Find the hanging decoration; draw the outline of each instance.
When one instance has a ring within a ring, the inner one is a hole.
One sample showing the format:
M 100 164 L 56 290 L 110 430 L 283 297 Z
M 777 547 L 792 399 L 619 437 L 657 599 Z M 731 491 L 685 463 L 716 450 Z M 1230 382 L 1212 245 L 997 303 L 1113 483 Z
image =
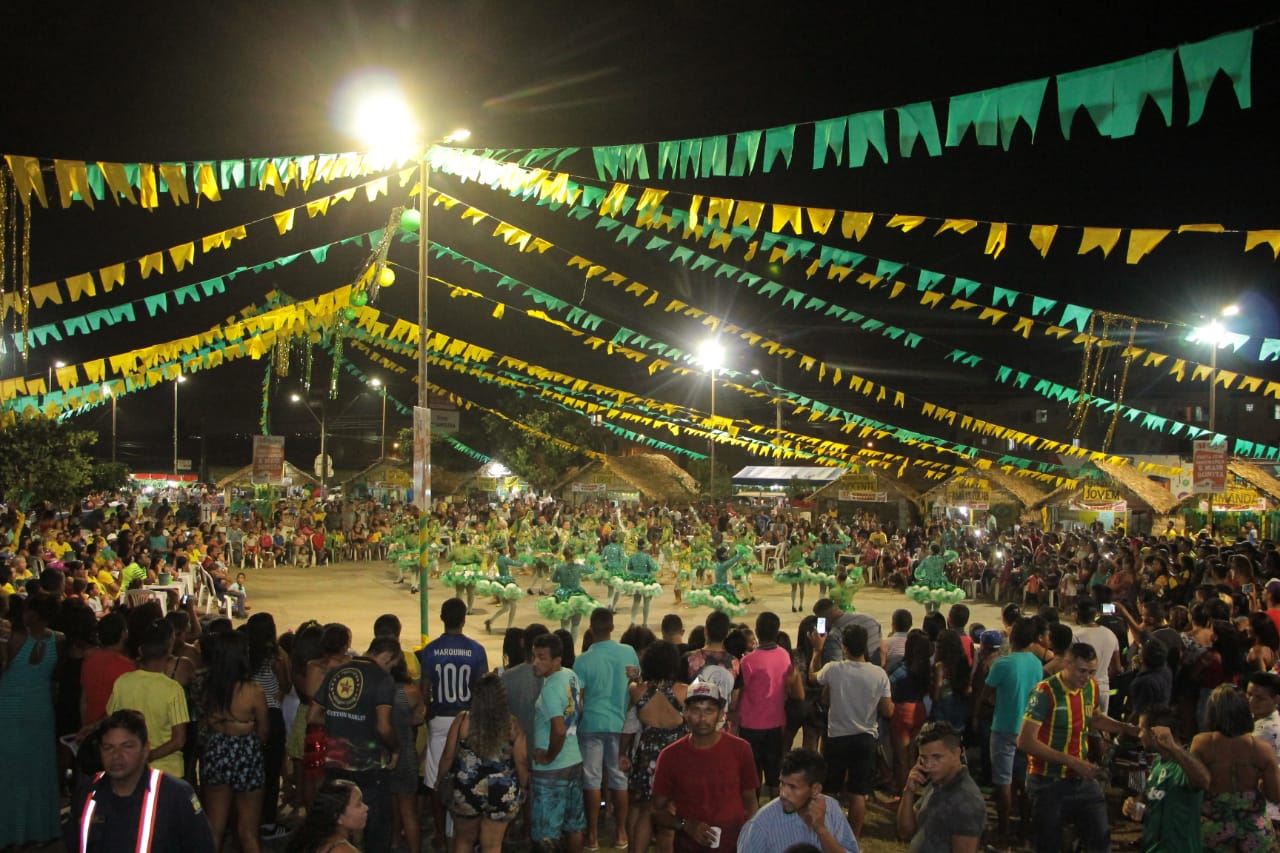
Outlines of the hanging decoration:
M 998 326 L 1006 317 L 1013 320 L 1012 331 L 1026 340 L 1035 326 L 1044 326 L 1046 335 L 1063 335 L 1062 328 L 1076 328 L 1074 343 L 1082 343 L 1083 324 L 1094 308 L 1065 304 L 1059 326 L 1042 319 L 1059 304 L 1057 300 L 938 272 L 902 262 L 878 258 L 800 237 L 801 223 L 807 218 L 816 234 L 826 234 L 839 211 L 843 237 L 862 239 L 875 216 L 884 214 L 776 205 L 773 215 L 774 230 L 757 233 L 766 203 L 693 195 L 688 207 L 665 208 L 668 191 L 644 187 L 638 200 L 628 195 L 629 185 L 617 184 L 610 190 L 577 184 L 565 173 L 550 174 L 466 153 L 433 153 L 435 168 L 536 204 L 565 209 L 570 218 L 585 219 L 598 210 L 597 227 L 617 232 L 615 241 L 634 245 L 642 230 L 682 231 L 682 239 L 707 239 L 709 247 L 727 253 L 738 238 L 746 247 L 745 260 L 752 260 L 760 249 L 769 252 L 768 262 L 785 264 L 797 258 L 808 261 L 807 279 L 827 268 L 827 280 L 843 282 L 863 264 L 875 263 L 875 272 L 862 272 L 855 281 L 871 290 L 889 280 L 893 284 L 879 293 L 895 300 L 910 287 L 905 272 L 917 272 L 920 304 L 935 308 L 943 298 L 939 284 L 953 277 L 951 288 L 952 308 L 977 307 L 970 300 L 981 297 L 990 307 L 982 309 L 983 318 Z M 767 288 L 767 296 L 785 292 L 799 299 L 801 293 L 706 255 L 694 255 L 687 247 L 677 246 L 669 260 L 703 265 L 739 283 Z M 1046 253 L 1059 225 L 1031 225 L 1030 236 L 1039 251 Z M 1276 251 L 1280 253 L 1279 229 L 1246 232 L 1246 251 L 1274 238 Z M 979 226 L 979 220 L 943 218 L 936 234 L 952 231 L 963 234 Z M 1280 360 L 1280 338 L 1261 338 L 1259 360 Z M 1215 223 L 1179 225 L 1178 233 L 1237 233 Z M 908 232 L 927 218 L 899 214 L 888 218 L 888 225 Z M 1106 248 L 1096 233 L 1116 230 L 1064 225 L 1081 229 L 1082 246 Z M 642 244 L 646 250 L 662 253 L 672 242 L 655 237 Z M 1231 333 L 1227 341 L 1236 353 L 1250 340 L 1248 335 Z M 1012 313 L 1020 298 L 1031 303 L 1029 316 Z M 635 228 L 616 217 L 628 213 L 636 209 Z M 797 236 L 783 235 L 777 228 L 790 222 Z M 1186 324 L 1136 318 L 1163 327 Z M 987 223 L 993 234 L 1007 223 Z M 1135 234 L 1153 229 L 1133 229 Z
M 283 196 L 290 185 L 307 192 L 315 182 L 327 183 L 340 179 L 357 178 L 401 168 L 401 183 L 408 181 L 415 168 L 402 168 L 409 160 L 392 160 L 380 155 L 352 153 L 250 158 L 237 160 L 172 162 L 159 164 L 69 160 L 13 154 L 2 155 L 15 177 L 20 201 L 28 208 L 33 195 L 41 207 L 48 208 L 49 196 L 44 175 L 52 171 L 62 209 L 80 201 L 92 210 L 108 197 L 118 207 L 122 201 L 149 210 L 158 209 L 160 196 L 168 194 L 174 206 L 190 204 L 194 193 L 195 203 L 220 201 L 222 191 L 249 187 Z M 386 176 L 374 181 L 376 192 L 387 193 Z
M 832 166 L 862 167 L 872 151 L 883 164 L 890 161 L 889 140 L 896 124 L 898 157 L 910 158 L 921 145 L 930 157 L 941 155 L 945 146 L 932 100 L 800 123 L 697 138 L 593 147 L 591 151 L 599 180 L 650 179 L 650 162 L 656 179 L 725 178 L 771 172 L 780 161 L 788 170 L 793 166 L 797 129 L 812 127 L 812 157 L 799 159 L 816 170 Z M 1220 71 L 1230 79 L 1235 100 L 1241 110 L 1252 107 L 1251 67 L 1254 27 L 1196 42 L 1054 76 L 1060 124 L 1064 139 L 1070 140 L 1076 115 L 1082 106 L 1100 136 L 1115 139 L 1133 136 L 1145 102 L 1154 101 L 1166 126 L 1172 126 L 1174 61 L 1178 62 L 1187 85 L 1187 124 L 1196 124 L 1202 116 L 1211 83 Z M 1019 123 L 1026 126 L 1033 143 L 1050 81 L 1045 77 L 951 97 L 947 105 L 945 147 L 958 147 L 970 134 L 978 146 L 1008 149 Z M 524 166 L 557 166 L 578 148 L 505 149 L 501 155 Z
M 109 293 L 114 287 L 125 285 L 128 278 L 127 270 L 136 263 L 140 277 L 145 280 L 154 274 L 163 275 L 166 269 L 165 256 L 169 257 L 174 270 L 179 272 L 194 261 L 197 253 L 195 240 L 109 265 L 96 270 L 79 273 L 61 280 L 35 285 L 31 289 L 35 309 L 40 309 L 47 301 L 62 306 L 64 297 L 75 303 L 83 297 L 97 297 L 99 285 L 104 293 Z M 249 228 L 270 221 L 274 223 L 278 236 L 287 233 L 293 226 L 292 215 L 285 223 L 278 217 L 305 207 L 310 216 L 325 215 L 332 205 L 353 199 L 357 190 L 377 182 L 370 182 L 327 196 L 205 236 L 200 241 L 200 254 L 207 255 L 217 249 L 230 249 L 234 243 L 247 237 Z
M 272 366 L 269 361 L 264 367 L 259 425 L 261 435 L 270 435 L 270 393 L 272 370 Z

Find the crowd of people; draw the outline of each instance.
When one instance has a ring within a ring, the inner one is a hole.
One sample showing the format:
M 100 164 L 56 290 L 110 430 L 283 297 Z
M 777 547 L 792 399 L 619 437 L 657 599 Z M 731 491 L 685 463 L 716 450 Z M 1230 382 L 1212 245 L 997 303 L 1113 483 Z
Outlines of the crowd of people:
M 413 507 L 308 500 L 220 515 L 199 504 L 97 496 L 73 512 L 0 517 L 0 727 L 23 736 L 0 738 L 0 848 L 61 837 L 81 850 L 219 849 L 228 835 L 246 852 L 283 837 L 294 850 L 419 850 L 425 835 L 439 848 L 499 850 L 505 841 L 594 850 L 610 830 L 617 848 L 856 851 L 871 809 L 882 809 L 912 850 L 976 850 L 980 844 L 1106 850 L 1118 820 L 1141 823 L 1141 849 L 1273 850 L 1280 813 L 1280 556 L 1250 528 L 1237 538 L 1020 524 L 1005 530 L 938 519 L 902 530 L 868 516 L 807 518 L 779 507 L 571 505 L 545 500 L 440 504 L 427 519 L 430 573 L 455 591 L 438 612 L 443 631 L 421 650 L 401 645 L 399 619 L 381 616 L 361 654 L 344 624 L 306 622 L 280 634 L 270 614 L 251 611 L 248 580 L 270 543 L 272 560 L 317 566 L 341 558 L 392 560 L 411 591 L 417 579 L 419 520 Z M 866 583 L 904 591 L 903 605 L 884 626 L 853 604 Z M 233 619 L 164 584 L 193 573 L 233 604 Z M 792 622 L 767 609 L 745 617 L 763 582 L 789 586 Z M 706 608 L 687 635 L 679 612 L 655 617 L 650 604 L 668 584 L 680 609 Z M 1002 605 L 1000 624 L 975 625 L 956 591 Z M 502 660 L 491 661 L 476 633 L 503 632 Z M 481 624 L 468 624 L 477 595 L 502 607 Z

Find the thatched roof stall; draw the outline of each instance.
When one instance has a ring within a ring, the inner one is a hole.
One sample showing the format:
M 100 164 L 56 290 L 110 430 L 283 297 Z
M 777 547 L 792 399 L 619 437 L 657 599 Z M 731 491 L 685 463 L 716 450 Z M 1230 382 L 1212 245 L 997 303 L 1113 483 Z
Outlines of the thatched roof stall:
M 1099 521 L 1109 527 L 1122 522 L 1130 532 L 1151 532 L 1161 520 L 1175 512 L 1182 502 L 1164 485 L 1155 481 L 1131 465 L 1119 465 L 1103 461 L 1095 461 L 1082 468 L 1079 484 L 1073 487 L 1067 486 L 1055 490 L 1036 502 L 1035 508 L 1044 510 L 1045 520 L 1084 524 Z
M 698 496 L 698 486 L 695 480 L 663 454 L 634 454 L 625 456 L 608 456 L 602 461 L 593 461 L 572 471 L 551 489 L 553 494 L 572 503 L 594 499 L 629 501 L 641 500 L 674 503 L 690 501 Z
M 997 468 L 985 469 L 973 468 L 964 472 L 958 472 L 924 493 L 920 501 L 936 516 L 945 516 L 967 523 L 983 525 L 992 517 L 1000 528 L 1009 527 L 1034 505 L 1045 497 L 1045 492 L 1023 479 Z
M 856 469 L 843 471 L 839 477 L 818 488 L 808 499 L 818 511 L 827 512 L 834 510 L 839 514 L 870 512 L 883 521 L 893 521 L 904 527 L 919 516 L 921 495 L 918 491 L 895 477 L 868 467 L 860 467 Z
M 1280 479 L 1259 465 L 1241 460 L 1229 460 L 1228 469 L 1230 473 L 1250 484 L 1273 502 L 1280 502 Z
M 319 485 L 319 480 L 310 474 L 285 460 L 283 464 L 283 477 L 280 486 L 285 488 L 292 487 L 303 488 Z M 239 469 L 217 481 L 216 486 L 220 489 L 250 489 L 264 484 L 253 482 L 253 465 L 251 464 Z
M 357 497 L 368 497 L 383 503 L 395 501 L 407 502 L 412 490 L 412 475 L 409 463 L 392 461 L 383 459 L 376 462 L 344 481 L 341 485 L 345 494 Z

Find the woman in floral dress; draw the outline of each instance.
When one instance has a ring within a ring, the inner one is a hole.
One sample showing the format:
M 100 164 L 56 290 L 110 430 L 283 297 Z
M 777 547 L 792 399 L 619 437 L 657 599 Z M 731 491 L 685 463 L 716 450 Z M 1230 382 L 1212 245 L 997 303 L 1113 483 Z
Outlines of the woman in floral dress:
M 446 780 L 442 793 L 455 825 L 454 850 L 472 850 L 478 842 L 482 851 L 501 851 L 506 828 L 519 811 L 529 789 L 530 773 L 526 742 L 521 727 L 508 709 L 506 691 L 499 676 L 488 672 L 473 687 L 471 709 L 462 712 L 453 720 L 442 755 L 440 779 Z
M 630 694 L 641 728 L 628 773 L 630 804 L 635 819 L 630 840 L 631 850 L 648 850 L 652 829 L 649 812 L 652 798 L 652 783 L 658 755 L 667 746 L 687 733 L 683 717 L 683 705 L 688 686 L 677 681 L 680 658 L 678 647 L 666 641 L 654 641 L 641 655 L 641 681 L 630 686 Z M 671 839 L 662 839 L 660 834 L 658 849 L 670 849 Z M 623 754 L 630 754 L 626 741 L 633 736 L 624 734 Z

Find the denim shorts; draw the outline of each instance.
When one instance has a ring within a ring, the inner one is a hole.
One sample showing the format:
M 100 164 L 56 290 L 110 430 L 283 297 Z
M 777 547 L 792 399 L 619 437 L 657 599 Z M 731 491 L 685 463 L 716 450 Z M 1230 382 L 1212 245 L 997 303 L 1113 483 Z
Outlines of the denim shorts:
M 1015 777 L 1025 778 L 1026 768 L 1026 755 L 1017 749 L 1018 734 L 993 731 L 990 734 L 990 755 L 992 783 L 999 786 L 1010 785 Z
M 628 789 L 627 775 L 618 768 L 619 758 L 620 733 L 598 732 L 580 732 L 578 734 L 579 749 L 582 757 L 584 787 L 589 790 L 601 790 L 603 777 L 607 773 L 609 790 L 624 791 Z

